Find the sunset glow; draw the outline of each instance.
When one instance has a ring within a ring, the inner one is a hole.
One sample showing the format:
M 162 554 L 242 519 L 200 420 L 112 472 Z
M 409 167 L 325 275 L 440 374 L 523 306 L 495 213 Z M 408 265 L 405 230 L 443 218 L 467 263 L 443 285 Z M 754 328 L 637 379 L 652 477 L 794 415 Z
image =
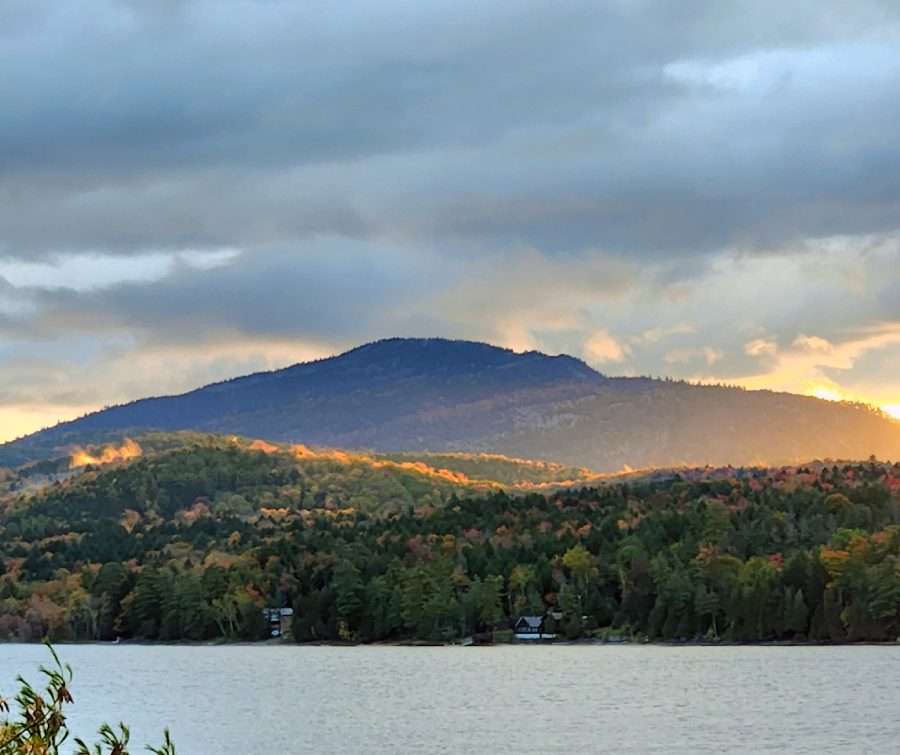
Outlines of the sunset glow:
M 847 399 L 840 393 L 840 391 L 834 388 L 823 386 L 818 386 L 810 391 L 809 395 L 813 396 L 820 399 L 831 401 L 842 401 Z
M 807 390 L 805 394 L 823 400 L 839 402 L 843 401 L 868 404 L 879 409 L 887 415 L 894 419 L 900 420 L 900 402 L 885 402 L 846 392 L 835 386 L 821 385 L 816 385 Z
M 605 13 L 566 13 L 547 3 L 516 12 L 505 4 L 475 4 L 461 26 L 449 4 L 400 4 L 401 24 L 382 2 L 368 8 L 379 18 L 362 46 L 351 13 L 290 3 L 103 3 L 87 14 L 72 0 L 24 4 L 7 19 L 11 116 L 0 123 L 0 133 L 14 154 L 0 180 L 0 444 L 114 404 L 181 393 L 231 378 L 331 356 L 386 337 L 442 337 L 578 358 L 609 377 L 653 376 L 868 403 L 896 417 L 900 403 L 900 194 L 892 170 L 900 150 L 892 128 L 900 55 L 892 13 L 842 4 L 806 19 L 801 4 L 782 25 L 748 4 L 735 16 L 703 3 L 685 39 L 670 31 L 653 3 L 613 3 Z M 106 61 L 102 86 L 73 86 L 95 80 L 97 60 Z M 468 24 L 492 38 L 490 45 L 470 38 Z M 66 60 L 71 81 L 46 61 Z M 507 34 L 511 19 L 526 21 L 521 34 Z M 50 102 L 61 117 L 48 118 L 37 102 Z M 530 68 L 535 49 L 541 50 L 540 76 Z M 232 82 L 234 90 L 209 87 L 214 79 Z M 316 92 L 313 107 L 295 92 Z M 802 170 L 783 173 L 802 154 Z

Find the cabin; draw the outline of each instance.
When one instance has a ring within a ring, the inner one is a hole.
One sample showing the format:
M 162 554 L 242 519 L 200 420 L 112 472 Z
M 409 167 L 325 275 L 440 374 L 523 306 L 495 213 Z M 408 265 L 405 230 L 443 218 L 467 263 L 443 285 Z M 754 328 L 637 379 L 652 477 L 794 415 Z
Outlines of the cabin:
M 515 623 L 513 628 L 516 640 L 551 640 L 556 638 L 556 634 L 545 631 L 545 617 L 541 616 L 520 616 Z
M 289 633 L 291 620 L 293 613 L 293 608 L 266 608 L 262 610 L 263 615 L 269 626 L 270 636 L 274 638 L 283 636 Z

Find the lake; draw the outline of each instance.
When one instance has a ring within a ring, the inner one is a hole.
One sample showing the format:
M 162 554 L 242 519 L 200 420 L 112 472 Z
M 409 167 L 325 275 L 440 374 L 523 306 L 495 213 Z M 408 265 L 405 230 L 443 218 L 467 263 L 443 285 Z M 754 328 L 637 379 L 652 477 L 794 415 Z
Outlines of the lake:
M 900 752 L 900 647 L 676 647 L 644 646 L 436 647 L 432 648 L 252 646 L 189 647 L 60 645 L 60 656 L 74 667 L 72 729 L 86 740 L 102 721 L 131 723 L 135 754 L 149 741 L 156 743 L 168 724 L 180 755 L 268 755 L 286 753 L 496 753 L 520 755 L 527 753 L 882 753 Z M 49 655 L 40 645 L 0 645 L 0 692 L 11 693 L 16 672 L 37 681 L 36 669 Z

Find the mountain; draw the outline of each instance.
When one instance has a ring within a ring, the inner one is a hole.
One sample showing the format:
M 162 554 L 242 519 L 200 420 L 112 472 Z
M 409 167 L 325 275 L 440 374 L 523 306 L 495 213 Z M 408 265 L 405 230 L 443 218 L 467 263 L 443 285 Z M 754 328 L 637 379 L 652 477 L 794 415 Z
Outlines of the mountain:
M 797 395 L 640 378 L 607 378 L 574 357 L 515 352 L 480 343 L 434 339 L 390 339 L 362 346 L 338 356 L 213 384 L 182 395 L 150 398 L 106 409 L 0 446 L 0 466 L 14 466 L 50 456 L 74 444 L 106 442 L 149 430 L 229 433 L 281 442 L 379 451 L 492 452 L 611 471 L 623 468 L 714 464 L 781 464 L 820 458 L 900 458 L 900 424 L 865 406 L 835 403 Z

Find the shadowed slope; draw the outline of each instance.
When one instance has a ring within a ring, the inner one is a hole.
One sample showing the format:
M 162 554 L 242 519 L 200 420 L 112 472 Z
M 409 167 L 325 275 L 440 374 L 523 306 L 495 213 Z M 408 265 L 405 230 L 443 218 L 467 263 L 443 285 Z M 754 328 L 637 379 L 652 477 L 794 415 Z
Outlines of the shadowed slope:
M 574 357 L 515 352 L 479 343 L 438 339 L 391 339 L 359 347 L 339 356 L 221 382 L 179 396 L 150 398 L 101 411 L 0 447 L 0 466 L 11 466 L 42 458 L 73 444 L 118 440 L 129 434 L 151 430 L 194 430 L 266 438 L 273 441 L 356 449 L 496 452 L 519 457 L 549 460 L 606 471 L 630 467 L 718 464 L 779 464 L 822 458 L 900 457 L 900 424 L 867 407 L 834 403 L 796 395 L 635 378 L 607 378 Z

